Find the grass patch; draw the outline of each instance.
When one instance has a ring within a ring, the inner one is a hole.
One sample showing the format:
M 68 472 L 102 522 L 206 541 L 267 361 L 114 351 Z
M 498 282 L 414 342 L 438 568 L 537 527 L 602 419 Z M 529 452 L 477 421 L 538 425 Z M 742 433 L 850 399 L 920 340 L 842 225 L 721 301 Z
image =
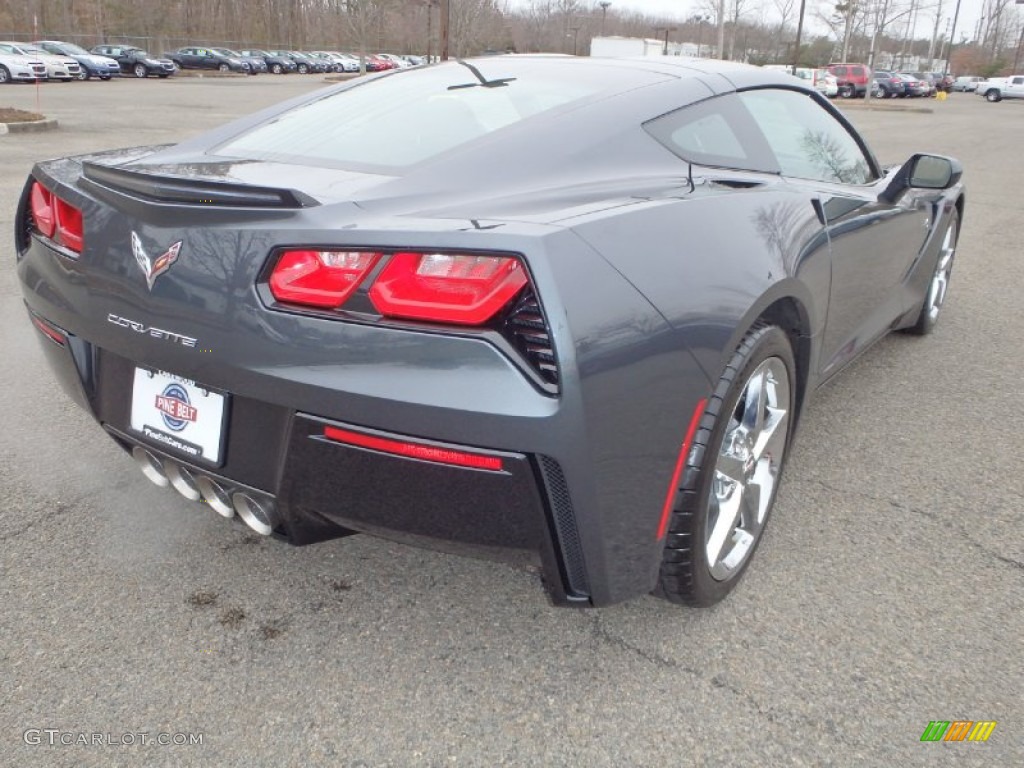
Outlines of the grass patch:
M 9 107 L 0 107 L 0 123 L 15 123 L 39 121 L 45 119 L 43 115 Z

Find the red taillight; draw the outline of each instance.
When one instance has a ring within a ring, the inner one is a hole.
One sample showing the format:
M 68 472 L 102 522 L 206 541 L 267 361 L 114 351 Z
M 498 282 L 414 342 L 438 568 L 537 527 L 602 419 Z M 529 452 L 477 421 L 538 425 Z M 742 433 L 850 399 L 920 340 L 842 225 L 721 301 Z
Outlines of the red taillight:
M 54 196 L 57 224 L 56 228 L 58 241 L 71 250 L 77 253 L 82 253 L 84 239 L 82 215 L 81 211 L 58 197 Z
M 32 313 L 30 318 L 37 329 L 55 343 L 61 346 L 65 346 L 67 339 L 66 335 L 60 330 L 46 321 Z
M 33 182 L 30 195 L 31 210 L 35 225 L 39 232 L 46 237 L 53 237 L 56 223 L 53 201 L 54 195 L 38 182 Z
M 31 210 L 36 229 L 46 238 L 54 238 L 68 249 L 78 253 L 82 252 L 84 242 L 82 214 L 80 210 L 61 199 L 37 182 L 33 182 L 30 197 Z
M 278 301 L 323 308 L 338 308 L 345 301 L 380 258 L 381 254 L 372 252 L 331 250 L 290 250 L 282 253 L 275 266 L 269 280 L 271 292 Z
M 377 310 L 387 317 L 476 325 L 487 322 L 528 283 L 528 276 L 519 260 L 511 257 L 461 254 L 401 252 L 394 254 L 371 288 L 370 298 Z
M 500 457 L 455 450 L 435 446 L 396 440 L 360 433 L 328 426 L 324 430 L 324 436 L 330 440 L 401 456 L 450 465 L 495 471 L 502 471 L 503 463 Z

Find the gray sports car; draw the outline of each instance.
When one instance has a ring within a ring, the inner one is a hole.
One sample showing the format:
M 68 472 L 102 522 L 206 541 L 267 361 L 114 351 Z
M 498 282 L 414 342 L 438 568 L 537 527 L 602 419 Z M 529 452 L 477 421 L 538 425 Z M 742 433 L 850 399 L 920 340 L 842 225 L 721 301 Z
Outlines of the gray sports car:
M 761 540 L 801 412 L 814 390 L 889 330 L 931 331 L 946 294 L 966 198 L 957 161 L 923 153 L 884 171 L 851 125 L 819 94 L 783 74 L 715 61 L 504 56 L 382 74 L 303 97 L 177 145 L 117 151 L 40 163 L 33 169 L 17 208 L 17 267 L 31 320 L 63 388 L 136 460 L 150 480 L 295 545 L 363 532 L 455 551 L 539 563 L 547 591 L 557 604 L 602 605 L 650 592 L 690 605 L 711 605 L 733 589 Z

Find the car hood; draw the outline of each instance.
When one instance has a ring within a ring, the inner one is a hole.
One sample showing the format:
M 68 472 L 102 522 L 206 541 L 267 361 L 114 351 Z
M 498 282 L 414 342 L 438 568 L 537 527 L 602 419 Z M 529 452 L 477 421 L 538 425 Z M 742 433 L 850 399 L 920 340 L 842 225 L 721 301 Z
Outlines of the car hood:
M 40 61 L 49 66 L 66 66 L 70 64 L 78 64 L 73 58 L 63 55 L 47 54 L 43 55 L 39 54 L 27 54 L 27 57 L 35 60 Z

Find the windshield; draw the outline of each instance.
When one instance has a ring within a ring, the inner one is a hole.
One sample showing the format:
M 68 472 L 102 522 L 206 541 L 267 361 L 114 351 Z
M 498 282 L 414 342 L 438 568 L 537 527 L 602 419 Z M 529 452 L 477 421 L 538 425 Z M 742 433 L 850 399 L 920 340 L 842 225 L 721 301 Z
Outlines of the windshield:
M 241 54 L 231 49 L 217 48 L 212 49 L 212 50 L 222 55 L 226 56 L 235 57 L 239 57 Z
M 26 45 L 22 45 L 18 47 L 20 47 L 25 53 L 35 55 L 46 55 L 47 52 L 35 46 Z
M 552 66 L 552 60 L 499 59 L 475 63 L 480 78 L 469 64 L 409 70 L 334 93 L 284 113 L 217 148 L 218 153 L 253 159 L 394 173 L 399 168 L 410 166 L 542 113 L 576 102 L 597 93 L 657 82 L 667 77 L 657 73 L 619 68 L 606 64 L 577 66 L 578 60 L 567 60 L 564 66 Z

